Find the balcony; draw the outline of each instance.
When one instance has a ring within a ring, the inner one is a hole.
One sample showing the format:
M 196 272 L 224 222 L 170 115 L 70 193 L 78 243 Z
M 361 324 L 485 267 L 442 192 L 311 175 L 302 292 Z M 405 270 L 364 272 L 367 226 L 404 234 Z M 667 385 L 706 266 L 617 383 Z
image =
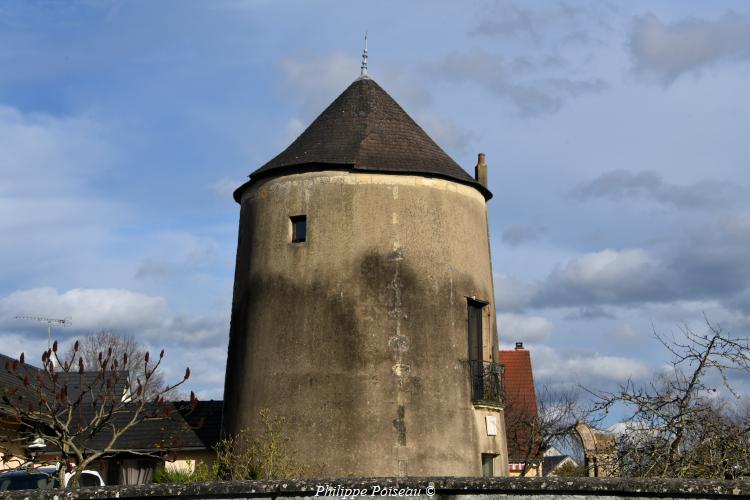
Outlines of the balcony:
M 495 406 L 502 405 L 504 400 L 503 395 L 502 379 L 503 367 L 500 363 L 468 360 L 472 394 L 472 402 L 486 404 Z

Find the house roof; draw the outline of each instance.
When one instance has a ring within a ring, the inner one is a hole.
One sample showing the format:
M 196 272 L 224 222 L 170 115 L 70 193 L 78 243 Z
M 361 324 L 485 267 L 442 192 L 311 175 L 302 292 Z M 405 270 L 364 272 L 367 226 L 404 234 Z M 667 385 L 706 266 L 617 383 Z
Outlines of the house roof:
M 161 418 L 147 418 L 143 420 L 120 437 L 115 444 L 115 448 L 122 450 L 143 451 L 201 449 L 210 449 L 219 441 L 223 406 L 223 401 L 199 401 L 195 409 L 191 411 L 189 402 L 172 402 L 168 403 L 173 411 L 169 416 Z M 87 443 L 87 447 L 94 449 L 100 449 L 105 445 L 112 435 L 104 428 Z M 116 418 L 115 423 L 124 424 L 130 418 L 130 414 L 124 413 Z
M 125 394 L 128 372 L 121 370 L 115 371 L 107 370 L 104 378 L 100 379 L 100 373 L 96 371 L 85 371 L 81 374 L 75 369 L 67 373 L 59 372 L 60 378 L 57 383 L 58 389 L 67 383 L 68 397 L 73 400 L 78 397 L 82 388 L 94 394 L 99 394 L 103 391 L 120 396 Z M 26 363 L 14 372 L 13 365 L 18 366 L 18 360 L 0 353 L 0 393 L 6 389 L 22 389 L 24 385 L 21 377 L 27 375 L 32 385 L 24 390 L 30 394 L 36 394 L 33 384 L 37 375 L 43 373 L 42 369 L 33 365 Z
M 539 454 L 538 436 L 531 436 L 532 422 L 537 418 L 537 406 L 530 354 L 528 350 L 518 348 L 514 350 L 499 351 L 499 359 L 504 368 L 504 389 L 506 405 L 505 410 L 506 429 L 509 458 L 511 462 L 528 459 Z
M 574 467 L 578 466 L 577 462 L 568 455 L 557 455 L 553 456 L 544 456 L 543 461 L 542 471 L 544 476 L 550 475 L 557 469 L 562 466 L 566 462 L 570 462 Z
M 358 172 L 374 172 L 400 174 L 415 174 L 448 179 L 474 187 L 488 199 L 492 196 L 491 192 L 472 177 L 441 149 L 401 107 L 397 102 L 372 79 L 361 78 L 356 80 L 323 111 L 302 134 L 283 151 L 250 175 L 250 180 L 235 191 L 234 197 L 239 203 L 242 193 L 247 187 L 259 179 L 266 177 L 308 171 L 342 169 Z
M 0 392 L 4 389 L 19 388 L 24 385 L 12 371 L 8 369 L 10 366 L 11 370 L 14 363 L 18 363 L 17 359 L 1 354 L 0 355 Z M 26 364 L 27 368 L 30 372 L 39 371 L 39 369 L 30 365 Z
M 199 401 L 193 410 L 188 402 L 173 402 L 167 403 L 172 412 L 165 418 L 146 418 L 121 436 L 115 444 L 117 449 L 137 451 L 153 451 L 163 449 L 210 449 L 219 441 L 223 406 L 223 401 Z M 62 385 L 67 380 L 69 398 L 74 401 L 82 387 L 96 394 L 106 391 L 111 394 L 120 395 L 125 393 L 127 372 L 107 370 L 104 381 L 98 379 L 100 372 L 74 372 L 63 374 L 57 384 Z M 0 396 L 7 389 L 16 388 L 29 391 L 13 372 L 13 366 L 18 360 L 0 353 Z M 81 437 L 88 440 L 86 446 L 93 449 L 99 449 L 107 443 L 112 435 L 106 426 L 93 436 Z M 84 402 L 76 413 L 76 417 L 90 423 L 96 407 Z M 19 373 L 29 376 L 31 383 L 41 369 L 26 363 Z M 114 423 L 121 426 L 127 423 L 132 413 L 126 411 L 112 418 Z M 51 447 L 48 451 L 54 451 Z
M 534 416 L 537 415 L 536 393 L 535 392 L 531 360 L 529 351 L 524 349 L 514 349 L 516 350 L 499 351 L 499 358 L 500 362 L 504 367 L 504 386 L 506 398 L 509 405 L 513 405 L 516 409 L 525 411 Z
M 198 401 L 195 409 L 191 409 L 190 402 L 170 402 L 166 405 L 172 410 L 168 415 L 154 406 L 147 406 L 142 415 L 148 415 L 119 437 L 111 448 L 114 454 L 133 452 L 159 453 L 183 450 L 208 450 L 213 448 L 220 440 L 223 401 Z M 106 424 L 92 435 L 81 433 L 75 438 L 77 445 L 83 449 L 102 450 L 109 445 L 112 434 L 111 428 Z M 113 415 L 109 422 L 119 429 L 127 425 L 133 414 L 127 406 L 124 411 Z M 88 405 L 82 405 L 75 416 L 85 422 L 92 422 L 96 409 Z M 50 454 L 56 453 L 58 449 L 51 443 L 43 451 Z M 135 409 L 136 404 L 132 403 L 130 408 Z
M 73 371 L 66 374 L 62 373 L 62 380 L 60 384 L 67 382 L 69 398 L 72 399 L 76 398 L 82 390 L 88 392 L 92 398 L 99 394 L 110 394 L 114 397 L 120 398 L 124 396 L 127 388 L 127 384 L 128 372 L 124 370 L 112 371 L 108 370 L 102 379 L 99 372 L 86 372 L 80 373 Z M 110 383 L 110 387 L 106 386 Z

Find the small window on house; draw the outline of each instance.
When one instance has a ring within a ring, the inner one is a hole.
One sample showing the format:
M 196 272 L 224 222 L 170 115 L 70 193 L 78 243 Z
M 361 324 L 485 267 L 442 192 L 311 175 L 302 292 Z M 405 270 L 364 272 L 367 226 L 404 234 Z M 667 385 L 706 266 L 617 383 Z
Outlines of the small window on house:
M 497 455 L 491 454 L 486 454 L 481 454 L 482 464 L 482 473 L 483 477 L 494 477 L 494 460 Z
M 292 226 L 292 242 L 297 243 L 305 242 L 306 240 L 307 227 L 306 220 L 306 215 L 291 216 L 290 218 Z

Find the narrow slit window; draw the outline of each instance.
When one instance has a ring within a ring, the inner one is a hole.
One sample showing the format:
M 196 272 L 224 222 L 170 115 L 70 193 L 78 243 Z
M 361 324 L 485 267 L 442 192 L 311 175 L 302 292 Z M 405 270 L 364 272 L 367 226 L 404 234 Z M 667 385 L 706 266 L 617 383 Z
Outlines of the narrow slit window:
M 475 401 L 481 401 L 485 399 L 488 379 L 485 374 L 484 351 L 483 324 L 484 304 L 468 298 L 467 302 L 468 330 L 468 358 L 470 367 L 472 384 L 472 399 Z
M 307 228 L 306 215 L 291 216 L 290 218 L 292 226 L 292 242 L 297 243 L 306 242 Z
M 472 361 L 476 361 L 480 362 L 484 360 L 483 351 L 483 317 L 485 304 L 471 299 L 467 299 L 468 319 L 468 338 L 469 346 L 468 359 Z
M 482 473 L 483 477 L 495 477 L 494 463 L 496 455 L 495 454 L 491 454 L 481 453 L 482 467 Z

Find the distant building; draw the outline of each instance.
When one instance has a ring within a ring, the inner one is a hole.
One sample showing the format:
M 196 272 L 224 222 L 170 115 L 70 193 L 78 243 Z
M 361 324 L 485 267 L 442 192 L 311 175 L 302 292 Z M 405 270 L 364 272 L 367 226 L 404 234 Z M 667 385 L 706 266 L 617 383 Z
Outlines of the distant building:
M 224 430 L 232 435 L 245 428 L 258 429 L 258 412 L 265 408 L 288 418 L 287 433 L 311 476 L 458 476 L 507 475 L 507 463 L 487 214 L 488 188 L 484 155 L 480 155 L 474 178 L 448 156 L 376 82 L 364 76 L 353 82 L 290 146 L 250 175 L 250 179 L 233 194 L 241 209 L 225 391 Z
M 544 452 L 543 457 L 542 470 L 544 476 L 555 476 L 559 473 L 569 472 L 567 473 L 569 474 L 578 470 L 579 464 L 569 455 L 560 453 L 558 450 L 553 447 L 548 447 Z
M 568 455 L 558 455 L 554 456 L 543 456 L 543 465 L 542 467 L 544 476 L 556 476 L 558 471 L 567 467 L 574 469 L 579 467 L 578 463 L 573 458 Z
M 504 350 L 499 352 L 499 359 L 504 368 L 504 390 L 506 399 L 505 414 L 505 424 L 508 447 L 509 467 L 509 475 L 514 476 L 542 476 L 542 467 L 543 451 L 541 447 L 541 439 L 538 423 L 538 412 L 530 352 L 524 348 L 522 342 L 517 342 L 514 350 Z
M 593 477 L 615 477 L 619 476 L 619 463 L 617 453 L 617 444 L 616 435 L 598 431 L 585 422 L 580 421 L 575 425 L 575 430 L 581 440 L 584 450 L 584 465 L 588 476 Z

